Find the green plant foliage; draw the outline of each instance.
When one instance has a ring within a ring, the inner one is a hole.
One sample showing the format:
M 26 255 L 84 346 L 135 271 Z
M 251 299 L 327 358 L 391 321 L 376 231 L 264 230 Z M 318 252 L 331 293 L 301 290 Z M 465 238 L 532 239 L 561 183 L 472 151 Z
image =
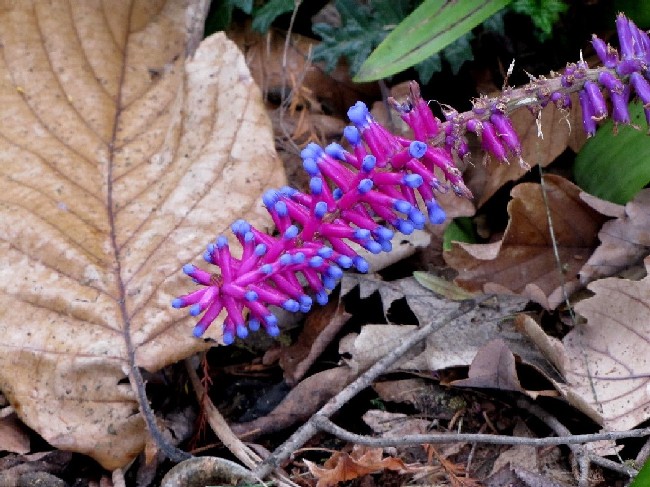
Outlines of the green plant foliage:
M 478 239 L 471 218 L 467 217 L 458 217 L 453 220 L 446 228 L 443 235 L 443 250 L 448 251 L 452 249 L 452 242 L 457 241 L 457 242 L 476 243 Z
M 553 27 L 558 20 L 561 14 L 568 10 L 568 5 L 563 0 L 514 0 L 510 8 L 517 13 L 524 14 L 530 17 L 533 23 L 538 30 L 537 35 L 538 39 L 543 42 L 549 38 L 552 32 Z
M 633 481 L 628 487 L 650 487 L 650 460 L 647 460 Z
M 620 204 L 624 204 L 631 200 L 639 190 L 646 186 L 650 181 L 650 146 L 645 132 L 629 126 L 619 126 L 615 131 L 613 122 L 609 121 L 601 126 L 595 136 L 588 140 L 577 156 L 574 167 L 574 176 L 578 185 L 587 192 L 606 200 Z M 632 124 L 639 126 L 645 125 L 643 109 L 642 105 L 634 103 L 629 106 Z
M 335 6 L 341 17 L 341 26 L 337 27 L 323 23 L 315 24 L 312 28 L 313 32 L 322 38 L 322 42 L 313 50 L 313 60 L 325 62 L 325 70 L 330 71 L 335 68 L 339 58 L 343 57 L 348 60 L 350 72 L 356 73 L 373 49 L 378 46 L 392 28 L 405 18 L 411 7 L 409 0 L 379 0 L 364 4 L 356 0 L 337 0 Z
M 489 17 L 509 4 L 511 0 L 466 0 L 462 2 L 448 2 L 444 0 L 426 0 L 397 26 L 383 41 L 361 67 L 355 77 L 357 82 L 377 80 L 395 74 L 415 65 L 443 49 Z
M 252 13 L 253 7 L 253 0 L 224 0 L 214 2 L 205 23 L 205 36 L 211 35 L 213 33 L 224 30 L 229 26 L 232 20 L 232 15 L 235 8 L 240 10 L 249 15 Z
M 256 31 L 263 33 L 267 32 L 276 18 L 283 14 L 293 11 L 295 5 L 294 0 L 270 0 L 270 1 L 255 11 L 252 26 Z

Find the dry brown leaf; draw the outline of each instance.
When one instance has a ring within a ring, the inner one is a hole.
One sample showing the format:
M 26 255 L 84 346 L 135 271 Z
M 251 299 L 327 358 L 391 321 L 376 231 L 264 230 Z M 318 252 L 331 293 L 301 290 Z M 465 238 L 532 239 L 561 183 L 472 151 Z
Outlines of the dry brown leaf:
M 305 324 L 297 340 L 288 347 L 283 347 L 279 356 L 279 362 L 284 372 L 285 381 L 290 385 L 294 385 L 303 377 L 314 362 L 331 342 L 344 324 L 352 316 L 346 312 L 342 304 L 332 301 L 327 306 L 313 310 L 305 320 Z
M 586 140 L 586 135 L 582 129 L 581 110 L 576 96 L 574 96 L 572 108 L 568 111 L 558 109 L 552 104 L 547 105 L 541 112 L 538 126 L 538 119 L 527 110 L 521 109 L 514 112 L 511 117 L 514 128 L 520 138 L 522 146 L 522 158 L 532 167 L 539 165 L 546 167 L 568 148 L 576 152 L 580 149 Z M 486 164 L 478 162 L 468 168 L 465 174 L 465 182 L 472 191 L 475 197 L 477 207 L 481 207 L 496 191 L 509 181 L 517 180 L 526 173 L 515 159 L 509 164 L 499 164 L 491 160 Z M 542 128 L 543 138 L 538 135 L 538 127 Z
M 637 194 L 634 199 L 625 205 L 623 214 L 616 219 L 605 223 L 602 227 L 598 235 L 601 242 L 580 272 L 580 280 L 585 284 L 598 278 L 614 275 L 626 268 L 637 263 L 650 252 L 650 189 L 644 189 Z M 587 202 L 593 206 L 592 199 Z M 616 205 L 622 210 L 623 207 Z
M 451 385 L 463 387 L 488 388 L 511 391 L 526 392 L 520 384 L 517 374 L 515 357 L 502 339 L 494 339 L 483 346 L 478 350 L 470 366 L 467 378 L 451 382 Z
M 228 35 L 242 50 L 253 77 L 264 93 L 276 95 L 281 94 L 283 84 L 290 89 L 298 85 L 318 95 L 318 102 L 325 105 L 328 113 L 345 114 L 348 108 L 361 98 L 370 96 L 376 98 L 380 95 L 377 83 L 357 84 L 351 82 L 348 68 L 341 66 L 327 74 L 320 66 L 309 63 L 310 52 L 318 42 L 310 38 L 293 33 L 289 37 L 288 47 L 285 57 L 286 32 L 272 29 L 265 36 L 248 28 L 228 31 Z
M 264 227 L 267 221 L 257 200 L 264 187 L 283 184 L 282 169 L 275 155 L 271 129 L 258 90 L 236 46 L 220 34 L 207 38 L 186 62 L 186 50 L 201 36 L 204 10 L 197 2 L 170 1 L 102 2 L 8 2 L 0 12 L 0 93 L 2 104 L 0 236 L 1 246 L 0 386 L 21 419 L 55 447 L 89 454 L 109 470 L 124 466 L 143 449 L 147 433 L 126 374 L 135 365 L 154 371 L 210 345 L 191 336 L 192 319 L 170 307 L 171 298 L 192 288 L 179 270 L 185 262 L 197 261 L 206 243 L 241 215 Z M 220 326 L 214 324 L 209 335 L 218 339 Z
M 600 279 L 591 283 L 588 287 L 596 295 L 577 304 L 575 310 L 587 319 L 587 323 L 577 325 L 563 340 L 566 356 L 563 368 L 567 383 L 566 387 L 560 389 L 565 393 L 582 398 L 582 403 L 573 403 L 592 417 L 596 419 L 608 430 L 622 431 L 630 429 L 650 418 L 650 377 L 648 373 L 650 352 L 650 323 L 648 319 L 650 306 L 650 276 L 638 281 L 615 278 Z M 650 258 L 645 258 L 646 269 L 650 269 Z
M 346 366 L 341 366 L 319 372 L 303 380 L 292 389 L 276 408 L 267 415 L 248 422 L 231 425 L 234 433 L 247 441 L 251 440 L 260 435 L 279 431 L 295 424 L 304 422 L 330 399 L 344 388 L 357 376 L 356 371 Z
M 428 432 L 432 424 L 431 420 L 417 417 L 401 413 L 396 413 L 385 411 L 372 409 L 365 412 L 362 417 L 367 426 L 371 428 L 374 433 L 378 434 L 382 437 L 398 437 L 406 435 L 424 434 Z
M 553 309 L 564 300 L 563 286 L 568 295 L 581 287 L 576 275 L 598 244 L 596 234 L 606 218 L 579 199 L 580 189 L 560 176 L 546 175 L 545 182 L 548 202 L 558 254 L 562 265 L 558 268 L 548 223 L 547 212 L 540 185 L 531 183 L 518 184 L 511 192 L 513 198 L 508 205 L 509 222 L 502 240 L 487 244 L 475 244 L 455 243 L 452 250 L 444 254 L 446 262 L 460 273 L 455 282 L 471 291 L 482 291 L 486 293 L 512 293 L 527 297 L 548 309 Z
M 18 419 L 14 413 L 8 415 L 0 414 L 0 451 L 22 454 L 27 454 L 30 450 L 30 440 L 29 435 L 25 427 Z
M 310 471 L 318 480 L 317 487 L 326 487 L 335 486 L 344 481 L 351 480 L 376 472 L 391 470 L 403 473 L 415 471 L 399 459 L 391 457 L 383 458 L 383 449 L 355 445 L 351 454 L 343 452 L 336 452 L 320 467 L 308 460 L 304 460 Z
M 405 370 L 427 370 L 436 371 L 448 368 L 470 365 L 480 348 L 489 341 L 501 338 L 507 341 L 508 348 L 520 358 L 524 364 L 531 366 L 548 379 L 557 380 L 562 379 L 546 359 L 517 328 L 512 317 L 526 306 L 527 300 L 514 296 L 501 295 L 453 321 L 453 325 L 444 327 L 430 335 L 424 344 L 414 347 L 394 368 Z M 396 300 L 404 298 L 422 326 L 434 319 L 442 319 L 458 307 L 457 303 L 439 297 L 420 285 L 412 278 L 389 282 L 384 282 L 370 275 L 349 275 L 344 277 L 344 287 L 351 290 L 355 281 L 360 286 L 362 298 L 376 292 L 380 292 L 385 315 Z M 348 363 L 361 370 L 365 370 L 380 358 L 391 351 L 394 346 L 418 328 L 412 325 L 370 324 L 362 327 L 360 333 L 347 335 L 340 341 L 339 352 L 350 356 Z

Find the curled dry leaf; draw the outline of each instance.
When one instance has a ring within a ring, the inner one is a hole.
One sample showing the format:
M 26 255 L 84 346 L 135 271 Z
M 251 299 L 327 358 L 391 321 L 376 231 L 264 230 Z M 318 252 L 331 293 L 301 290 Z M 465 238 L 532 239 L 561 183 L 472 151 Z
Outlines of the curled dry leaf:
M 620 209 L 622 214 L 616 219 L 605 223 L 598 235 L 601 242 L 580 272 L 580 279 L 585 284 L 598 278 L 613 275 L 628 267 L 637 263 L 650 252 L 650 189 L 644 189 L 638 193 L 633 200 L 628 203 L 624 207 L 616 205 Z M 603 206 L 593 202 L 594 196 L 586 201 L 598 209 Z
M 9 2 L 0 12 L 0 95 L 2 99 L 0 150 L 0 230 L 2 250 L 0 254 L 0 386 L 21 419 L 56 447 L 91 455 L 107 469 L 121 468 L 144 448 L 146 432 L 127 373 L 136 365 L 153 371 L 209 346 L 191 336 L 190 320 L 169 306 L 173 296 L 187 292 L 187 283 L 179 270 L 184 263 L 197 260 L 207 242 L 226 229 L 234 219 L 245 216 L 263 227 L 267 221 L 257 201 L 263 188 L 284 183 L 260 94 L 236 46 L 220 34 L 210 37 L 187 60 L 186 49 L 202 33 L 202 7 L 195 2 L 129 2 Z M 212 325 L 212 337 L 218 339 L 220 326 Z
M 545 182 L 548 204 L 561 267 L 557 263 L 548 223 L 547 210 L 540 185 L 531 183 L 518 184 L 511 192 L 513 198 L 508 205 L 509 222 L 501 241 L 485 244 L 455 243 L 451 251 L 445 253 L 446 262 L 460 273 L 455 282 L 471 291 L 482 291 L 486 293 L 511 293 L 527 297 L 548 309 L 553 309 L 564 300 L 563 286 L 568 295 L 581 287 L 577 274 L 598 244 L 596 234 L 606 218 L 591 208 L 579 198 L 580 188 L 556 175 L 546 175 Z
M 540 113 L 538 119 L 527 110 L 520 109 L 514 112 L 511 117 L 513 125 L 522 142 L 522 158 L 532 167 L 539 165 L 546 167 L 568 148 L 577 152 L 587 139 L 582 127 L 581 112 L 577 96 L 574 95 L 571 110 L 559 110 L 552 104 L 547 105 Z M 477 208 L 481 206 L 500 188 L 509 181 L 517 180 L 525 174 L 526 170 L 522 169 L 518 161 L 514 160 L 509 164 L 500 164 L 492 162 L 485 164 L 478 161 L 467 169 L 465 176 L 465 181 L 475 196 Z
M 414 472 L 422 468 L 408 467 L 401 459 L 390 457 L 383 458 L 383 449 L 354 445 L 352 453 L 336 452 L 320 467 L 308 460 L 304 460 L 310 471 L 318 480 L 316 487 L 328 487 L 335 486 L 344 481 L 356 479 L 365 475 L 386 470 L 391 470 L 403 473 Z

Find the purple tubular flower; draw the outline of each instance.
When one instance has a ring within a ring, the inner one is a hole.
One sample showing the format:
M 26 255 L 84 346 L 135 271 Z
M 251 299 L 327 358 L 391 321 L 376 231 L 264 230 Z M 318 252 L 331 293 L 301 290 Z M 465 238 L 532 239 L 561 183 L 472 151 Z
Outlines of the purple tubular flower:
M 596 134 L 596 122 L 593 116 L 593 109 L 590 101 L 585 91 L 579 91 L 579 99 L 582 112 L 582 116 L 583 126 L 586 134 L 590 137 Z
M 591 105 L 591 117 L 596 121 L 600 121 L 607 117 L 608 112 L 605 100 L 600 88 L 595 82 L 587 81 L 584 85 L 583 91 L 586 95 L 590 105 Z
M 592 37 L 592 45 L 597 55 L 605 67 L 610 68 L 610 69 L 615 68 L 618 62 L 618 55 L 617 51 L 607 44 L 606 45 L 605 41 L 599 38 L 594 34 Z

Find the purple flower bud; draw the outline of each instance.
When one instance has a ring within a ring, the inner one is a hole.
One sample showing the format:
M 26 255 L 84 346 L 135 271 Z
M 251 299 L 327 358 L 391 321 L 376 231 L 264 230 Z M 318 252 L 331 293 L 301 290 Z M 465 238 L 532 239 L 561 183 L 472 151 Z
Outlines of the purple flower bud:
M 590 137 L 596 134 L 596 122 L 593 116 L 593 109 L 587 94 L 584 90 L 579 92 L 579 99 L 582 112 L 582 116 L 583 126 L 585 133 Z
M 498 134 L 499 138 L 512 153 L 518 156 L 521 154 L 521 144 L 518 136 L 509 118 L 504 114 L 497 111 L 490 116 L 490 121 L 494 126 Z
M 599 38 L 594 34 L 592 37 L 592 45 L 597 55 L 605 67 L 612 69 L 617 65 L 618 61 L 618 53 L 608 45 L 603 40 Z
M 607 117 L 608 112 L 604 97 L 599 87 L 595 82 L 587 81 L 584 85 L 583 92 L 585 92 L 591 107 L 591 116 L 595 121 L 599 121 Z
M 623 59 L 631 57 L 634 57 L 633 38 L 630 25 L 631 23 L 621 12 L 616 19 L 616 28 L 619 40 L 620 49 Z
M 632 73 L 630 76 L 630 83 L 634 91 L 646 108 L 650 106 L 650 85 L 646 79 L 642 75 L 638 73 Z
M 503 143 L 497 133 L 494 126 L 491 122 L 483 121 L 481 139 L 483 149 L 494 156 L 498 160 L 502 162 L 507 162 L 506 151 Z

